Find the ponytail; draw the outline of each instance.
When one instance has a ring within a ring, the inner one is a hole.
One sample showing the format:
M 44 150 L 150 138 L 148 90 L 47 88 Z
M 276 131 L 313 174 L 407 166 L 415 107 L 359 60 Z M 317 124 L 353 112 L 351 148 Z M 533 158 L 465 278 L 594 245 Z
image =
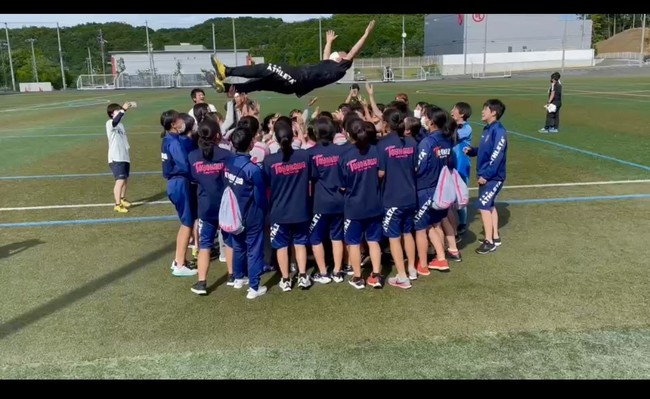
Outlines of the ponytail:
M 388 125 L 391 132 L 396 132 L 402 141 L 404 141 L 405 125 L 404 121 L 406 116 L 399 108 L 395 107 L 390 107 L 385 109 L 383 113 L 383 119 Z
M 370 138 L 366 129 L 364 125 L 364 121 L 360 119 L 355 119 L 350 122 L 347 130 L 356 147 L 362 152 L 366 151 L 370 144 Z
M 212 119 L 206 117 L 198 128 L 198 146 L 202 151 L 203 156 L 205 160 L 210 160 L 214 154 L 214 147 L 217 141 L 220 140 L 221 136 L 220 128 L 218 123 Z
M 332 143 L 334 139 L 336 132 L 336 127 L 334 123 L 330 118 L 321 116 L 317 118 L 314 124 L 314 133 L 321 145 L 326 146 Z
M 194 105 L 193 110 L 194 117 L 199 124 L 203 122 L 207 115 L 210 111 L 209 106 L 207 103 L 199 103 Z
M 282 116 L 275 122 L 274 127 L 274 132 L 276 140 L 279 144 L 283 155 L 283 162 L 287 162 L 292 153 L 293 153 L 292 142 L 294 136 L 293 131 L 291 120 L 286 116 Z
M 458 141 L 458 137 L 457 130 L 458 126 L 456 122 L 453 118 L 449 117 L 446 124 L 442 128 L 443 136 L 451 139 L 454 147 L 457 143 Z
M 180 114 L 174 110 L 169 110 L 162 113 L 160 117 L 160 124 L 164 130 L 161 133 L 161 138 L 165 137 L 166 132 L 170 130 L 175 122 L 180 118 Z

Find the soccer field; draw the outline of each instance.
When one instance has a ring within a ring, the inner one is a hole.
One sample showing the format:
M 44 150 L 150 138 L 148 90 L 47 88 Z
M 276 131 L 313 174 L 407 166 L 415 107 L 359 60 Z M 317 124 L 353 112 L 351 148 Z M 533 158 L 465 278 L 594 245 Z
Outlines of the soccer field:
M 424 100 L 450 109 L 456 101 L 467 101 L 473 108 L 474 145 L 478 144 L 481 129 L 480 110 L 485 99 L 498 97 L 508 106 L 502 121 L 509 131 L 508 179 L 499 199 L 502 247 L 485 257 L 474 253 L 483 227 L 473 205 L 470 209 L 471 228 L 460 244 L 464 262 L 451 264 L 451 272 L 420 276 L 409 291 L 393 288 L 355 290 L 347 284 L 316 285 L 306 291 L 280 292 L 277 276 L 265 274 L 261 281 L 270 288 L 268 294 L 253 301 L 245 299 L 246 292 L 225 286 L 226 266 L 214 261 L 208 279 L 211 294 L 200 298 L 189 291 L 196 278 L 172 277 L 170 270 L 178 224 L 173 207 L 167 199 L 160 164 L 160 113 L 171 108 L 184 113 L 191 108 L 190 90 L 91 91 L 0 96 L 0 282 L 0 378 L 495 378 L 648 378 L 650 371 L 650 276 L 648 244 L 650 221 L 650 77 L 563 77 L 565 91 L 559 134 L 537 134 L 543 123 L 548 78 L 375 84 L 376 100 L 388 104 L 400 90 L 409 94 L 411 104 Z M 107 164 L 106 104 L 137 100 L 138 106 L 123 119 L 132 149 L 128 199 L 137 203 L 126 216 L 112 211 L 112 176 Z M 305 99 L 268 93 L 250 95 L 261 103 L 262 115 L 304 107 Z M 334 86 L 316 91 L 321 110 L 332 110 L 346 99 L 347 85 Z M 221 109 L 226 99 L 207 89 L 207 100 Z M 476 182 L 470 182 L 471 202 L 476 198 Z M 384 263 L 384 275 L 392 274 L 390 263 Z

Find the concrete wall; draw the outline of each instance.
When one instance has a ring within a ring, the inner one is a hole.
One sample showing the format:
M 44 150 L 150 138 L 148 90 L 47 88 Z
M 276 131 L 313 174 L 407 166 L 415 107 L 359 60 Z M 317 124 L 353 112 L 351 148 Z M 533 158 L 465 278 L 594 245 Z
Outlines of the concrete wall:
M 467 46 L 467 53 L 481 53 L 485 51 L 486 27 L 487 22 L 487 53 L 561 50 L 563 46 L 563 39 L 566 38 L 565 49 L 591 49 L 592 20 L 577 20 L 564 22 L 562 14 L 464 14 L 461 26 L 457 14 L 430 14 L 425 17 L 425 55 L 464 54 L 465 41 Z M 566 36 L 563 34 L 566 26 Z
M 486 74 L 502 73 L 506 71 L 515 71 L 538 70 L 557 68 L 562 68 L 562 51 L 540 51 L 536 52 L 486 53 L 485 70 Z M 566 50 L 564 56 L 564 67 L 586 67 L 594 65 L 594 49 L 586 50 Z M 464 54 L 442 55 L 441 71 L 444 76 L 465 74 L 465 59 Z M 484 54 L 480 53 L 467 54 L 466 69 L 466 74 L 483 73 L 483 60 Z
M 181 61 L 181 72 L 184 74 L 201 74 L 201 69 L 209 70 L 213 69 L 210 62 L 211 51 L 191 52 L 154 52 L 153 55 L 155 69 L 158 74 L 173 74 L 176 70 L 177 61 Z M 145 52 L 127 52 L 123 53 L 112 53 L 111 55 L 115 63 L 120 58 L 124 58 L 125 73 L 132 75 L 136 75 L 139 70 L 146 71 L 150 70 L 149 55 Z M 234 54 L 231 50 L 230 52 L 217 52 L 217 55 L 222 62 L 229 66 L 245 65 L 248 51 L 238 51 L 236 59 Z

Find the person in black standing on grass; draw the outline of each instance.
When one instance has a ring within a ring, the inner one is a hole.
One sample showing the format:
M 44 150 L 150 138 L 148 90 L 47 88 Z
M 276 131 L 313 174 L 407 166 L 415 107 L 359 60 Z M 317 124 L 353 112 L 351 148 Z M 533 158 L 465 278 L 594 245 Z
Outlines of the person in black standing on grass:
M 559 133 L 559 120 L 560 109 L 562 105 L 562 85 L 560 81 L 560 75 L 558 72 L 554 72 L 551 76 L 551 85 L 548 91 L 549 96 L 548 101 L 545 107 L 547 111 L 545 127 L 539 130 L 539 133 Z
M 326 35 L 326 43 L 323 53 L 323 59 L 317 64 L 297 67 L 284 64 L 260 64 L 231 67 L 227 67 L 213 55 L 211 61 L 216 73 L 204 71 L 207 81 L 220 93 L 228 92 L 247 93 L 258 91 L 269 91 L 284 94 L 294 94 L 299 98 L 314 90 L 336 82 L 343 78 L 348 70 L 352 65 L 352 61 L 360 52 L 375 25 L 374 19 L 368 25 L 363 35 L 349 52 L 331 52 L 332 44 L 337 37 L 333 31 L 328 31 Z M 248 82 L 232 84 L 224 83 L 225 79 L 232 76 L 249 78 Z

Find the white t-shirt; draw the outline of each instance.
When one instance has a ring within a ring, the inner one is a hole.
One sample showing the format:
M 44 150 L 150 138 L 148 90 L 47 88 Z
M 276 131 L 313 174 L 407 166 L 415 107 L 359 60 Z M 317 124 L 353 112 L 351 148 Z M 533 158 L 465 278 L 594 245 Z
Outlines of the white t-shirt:
M 268 145 L 270 152 L 270 154 L 274 154 L 280 151 L 280 146 L 278 142 L 274 140 Z M 294 138 L 292 142 L 292 148 L 295 150 L 301 149 L 302 143 L 300 139 L 296 138 Z
M 108 163 L 117 162 L 130 162 L 129 150 L 130 148 L 124 126 L 120 121 L 114 128 L 112 125 L 113 120 L 109 119 L 106 123 L 106 131 L 108 139 Z

